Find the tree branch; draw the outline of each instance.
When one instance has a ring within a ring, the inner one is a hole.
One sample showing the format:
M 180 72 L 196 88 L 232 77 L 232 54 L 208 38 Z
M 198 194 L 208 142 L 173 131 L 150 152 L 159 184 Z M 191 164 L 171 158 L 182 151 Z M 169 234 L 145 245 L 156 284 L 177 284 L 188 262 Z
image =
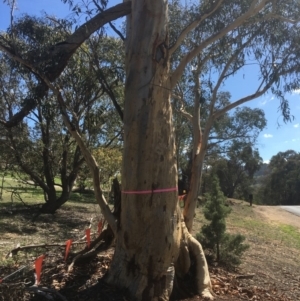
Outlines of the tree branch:
M 101 12 L 78 28 L 78 29 L 63 42 L 55 44 L 49 48 L 47 53 L 40 59 L 43 61 L 52 61 L 56 63 L 51 64 L 46 70 L 42 71 L 51 83 L 59 76 L 66 66 L 70 58 L 73 54 L 88 37 L 102 26 L 109 22 L 129 14 L 131 11 L 131 1 L 127 1 Z M 12 127 L 16 125 L 33 110 L 37 104 L 34 99 L 28 99 L 24 107 L 8 121 L 0 120 L 0 123 L 7 127 Z M 37 69 L 28 62 L 22 59 L 22 57 L 16 54 L 14 50 L 9 47 L 4 45 L 1 40 L 7 41 L 4 37 L 0 35 L 0 49 L 14 60 L 17 61 L 30 69 L 33 73 L 38 74 Z M 48 88 L 43 81 L 35 88 L 41 91 L 40 97 L 45 96 L 48 90 Z
M 195 83 L 194 90 L 194 108 L 193 121 L 192 119 L 193 125 L 193 159 L 194 157 L 199 155 L 202 143 L 202 134 L 201 121 L 200 100 L 201 94 L 200 79 L 200 75 L 202 66 L 200 63 L 200 55 L 198 55 L 197 60 L 198 58 L 198 62 L 196 70 L 194 72 L 194 79 Z
M 206 12 L 198 19 L 194 21 L 185 28 L 183 30 L 180 34 L 175 43 L 169 50 L 169 55 L 171 56 L 181 44 L 188 34 L 190 32 L 194 29 L 203 21 L 211 15 L 219 8 L 223 1 L 224 0 L 219 0 L 215 5 L 213 8 Z
M 252 94 L 242 98 L 236 101 L 217 111 L 213 114 L 213 119 L 215 120 L 230 110 L 244 103 L 259 97 L 262 95 L 271 88 L 272 85 L 276 82 L 276 78 L 289 74 L 298 70 L 299 71 L 300 69 L 298 64 L 295 64 L 295 65 L 288 69 L 279 71 L 280 70 L 279 66 L 276 72 L 275 70 L 273 76 L 269 75 L 271 78 L 267 84 L 262 88 L 263 84 L 266 80 L 267 79 L 263 78 L 260 85 L 256 92 Z M 281 68 L 283 68 L 286 66 L 289 57 L 288 53 L 283 61 L 282 59 Z M 272 69 L 270 69 L 271 73 Z
M 183 96 L 179 96 L 179 95 L 172 94 L 172 97 L 179 100 L 181 104 L 179 111 L 181 114 L 191 122 L 192 122 L 193 118 L 193 116 L 185 110 Z
M 267 15 L 266 19 L 277 19 L 281 21 L 293 24 L 296 24 L 300 22 L 300 19 L 290 19 L 276 14 L 270 13 L 271 14 Z
M 14 154 L 15 159 L 18 163 L 22 170 L 31 177 L 31 179 L 41 187 L 44 191 L 44 192 L 49 193 L 50 189 L 49 187 L 31 168 L 22 161 L 20 153 L 16 144 L 12 133 L 12 129 L 8 129 L 8 136 L 11 143 Z
M 20 251 L 33 249 L 40 248 L 60 247 L 65 247 L 66 245 L 66 243 L 55 243 L 51 244 L 39 244 L 35 245 L 19 246 L 15 248 L 8 252 L 5 258 L 9 258 L 7 257 L 18 255 L 16 254 Z M 79 241 L 75 242 L 77 241 L 71 243 L 74 245 L 77 244 L 86 244 L 86 241 L 82 241 L 82 242 Z
M 211 114 L 213 113 L 215 104 L 217 99 L 217 93 L 222 82 L 226 76 L 226 74 L 231 65 L 238 56 L 251 42 L 256 35 L 258 31 L 256 31 L 247 41 L 240 46 L 238 48 L 233 54 L 230 58 L 225 65 L 221 74 L 219 77 L 219 78 L 215 87 L 212 92 L 212 98 L 210 106 L 210 110 Z
M 244 23 L 251 17 L 257 13 L 264 8 L 268 1 L 269 0 L 262 0 L 256 5 L 258 1 L 253 1 L 248 11 L 239 17 L 234 21 L 217 33 L 211 36 L 198 45 L 185 55 L 173 73 L 171 79 L 171 88 L 174 88 L 177 82 L 182 75 L 187 64 L 201 52 L 205 48 L 212 43 L 226 35 L 229 32 L 235 29 Z
M 116 235 L 117 227 L 116 222 L 114 216 L 111 211 L 107 203 L 100 187 L 99 167 L 96 161 L 86 146 L 82 138 L 79 133 L 70 121 L 68 115 L 66 111 L 65 104 L 62 96 L 60 92 L 54 87 L 50 89 L 57 95 L 58 101 L 61 108 L 63 120 L 64 120 L 65 124 L 78 145 L 92 173 L 94 190 L 97 203 L 98 203 L 105 218 L 112 229 L 112 230 Z
M 213 114 L 213 119 L 216 120 L 230 110 L 244 103 L 259 97 L 265 93 L 272 85 L 270 82 L 269 84 L 265 85 L 266 86 L 262 89 L 252 94 L 242 98 L 228 105 L 222 109 L 217 111 Z
M 121 107 L 117 101 L 117 100 L 113 91 L 111 87 L 108 83 L 105 76 L 98 66 L 98 64 L 96 64 L 98 70 L 100 74 L 100 79 L 102 86 L 103 89 L 107 94 L 110 98 L 121 120 L 123 123 L 123 115 L 124 115 Z M 94 69 L 94 66 L 93 67 Z
M 84 158 L 90 169 L 92 173 L 94 190 L 97 203 L 98 203 L 104 216 L 111 228 L 115 235 L 117 231 L 117 226 L 115 218 L 108 205 L 102 192 L 100 185 L 99 167 L 96 161 L 86 146 L 82 138 L 76 128 L 70 120 L 66 107 L 65 103 L 60 90 L 56 88 L 46 76 L 38 71 L 32 65 L 27 66 L 36 73 L 53 92 L 57 98 L 60 107 L 63 120 L 70 133 L 75 140 L 81 151 Z
M 111 27 L 116 34 L 121 38 L 121 40 L 125 41 L 125 38 L 121 32 L 114 26 L 112 22 L 109 22 L 110 27 Z M 104 11 L 97 2 L 96 0 L 92 0 L 94 4 L 98 9 L 98 10 L 102 12 Z

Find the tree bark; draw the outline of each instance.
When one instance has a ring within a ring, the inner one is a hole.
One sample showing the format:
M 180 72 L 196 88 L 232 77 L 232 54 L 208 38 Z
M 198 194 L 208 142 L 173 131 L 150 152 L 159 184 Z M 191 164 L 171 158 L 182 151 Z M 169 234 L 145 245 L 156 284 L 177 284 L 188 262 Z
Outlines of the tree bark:
M 120 228 L 117 234 L 116 250 L 109 274 L 109 281 L 120 286 L 127 288 L 132 296 L 138 300 L 168 300 L 172 290 L 172 280 L 174 276 L 174 262 L 178 256 L 180 240 L 180 218 L 176 210 L 177 200 L 176 177 L 177 173 L 174 136 L 172 125 L 172 113 L 170 101 L 169 76 L 167 21 L 167 1 L 154 1 L 149 0 L 143 1 L 134 0 L 132 4 L 132 14 L 127 18 L 126 70 L 127 74 L 125 90 L 124 127 L 124 146 L 122 178 L 122 198 Z M 170 190 L 156 193 L 157 189 Z
M 49 202 L 44 203 L 42 206 L 40 210 L 40 213 L 47 214 L 54 214 L 63 204 L 67 202 L 69 198 L 67 197 L 61 197 L 57 198 L 54 198 L 47 201 Z
M 194 92 L 194 113 L 191 120 L 192 121 L 193 137 L 193 154 L 191 172 L 190 185 L 188 194 L 186 198 L 184 209 L 183 213 L 186 226 L 189 232 L 193 231 L 192 230 L 194 217 L 195 213 L 195 209 L 197 204 L 202 173 L 203 164 L 207 149 L 209 134 L 211 128 L 213 123 L 213 118 L 211 117 L 207 120 L 205 128 L 203 133 L 201 126 L 200 102 L 199 100 L 201 96 L 200 76 L 202 65 L 199 58 L 198 62 L 198 66 L 194 73 L 194 79 L 195 83 Z
M 132 0 L 132 13 L 127 20 L 126 69 L 127 76 L 125 90 L 124 127 L 124 146 L 122 176 L 122 195 L 120 224 L 117 232 L 115 253 L 108 276 L 108 282 L 128 290 L 134 300 L 168 300 L 172 291 L 175 272 L 175 266 L 182 246 L 185 251 L 181 214 L 177 206 L 177 172 L 175 142 L 172 119 L 172 112 L 170 100 L 170 88 L 167 21 L 167 0 Z M 201 275 L 201 271 L 207 271 L 207 266 L 200 262 L 199 293 L 204 292 L 209 286 L 210 280 Z M 189 270 L 189 266 L 181 268 L 182 270 Z M 188 243 L 193 238 L 187 237 Z
M 186 199 L 183 213 L 185 222 L 188 230 L 190 233 L 192 230 L 194 217 L 195 213 L 195 209 L 197 204 L 199 192 L 200 182 L 202 175 L 202 168 L 205 155 L 206 151 L 202 149 L 199 153 L 194 155 L 192 165 L 190 184 L 189 192 L 188 193 Z

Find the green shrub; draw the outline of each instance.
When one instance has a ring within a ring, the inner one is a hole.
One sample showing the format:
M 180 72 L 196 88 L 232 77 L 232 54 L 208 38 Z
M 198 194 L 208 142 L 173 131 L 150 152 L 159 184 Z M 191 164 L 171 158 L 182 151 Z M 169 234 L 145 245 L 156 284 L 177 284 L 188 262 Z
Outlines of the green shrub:
M 249 245 L 242 243 L 245 241 L 245 237 L 243 235 L 239 234 L 234 234 L 236 235 L 226 233 L 221 243 L 220 254 L 220 263 L 230 267 L 232 266 L 236 266 L 240 264 L 241 264 L 241 257 L 245 251 L 249 248 Z
M 235 266 L 241 263 L 240 259 L 244 251 L 248 249 L 248 245 L 243 244 L 245 237 L 239 234 L 233 235 L 226 233 L 226 224 L 225 217 L 231 212 L 231 208 L 225 205 L 226 199 L 220 189 L 220 188 L 217 176 L 212 176 L 212 182 L 211 193 L 206 195 L 207 200 L 203 210 L 205 218 L 210 222 L 209 224 L 202 226 L 201 232 L 196 235 L 196 239 L 202 244 L 203 248 L 209 252 L 216 261 L 227 266 Z

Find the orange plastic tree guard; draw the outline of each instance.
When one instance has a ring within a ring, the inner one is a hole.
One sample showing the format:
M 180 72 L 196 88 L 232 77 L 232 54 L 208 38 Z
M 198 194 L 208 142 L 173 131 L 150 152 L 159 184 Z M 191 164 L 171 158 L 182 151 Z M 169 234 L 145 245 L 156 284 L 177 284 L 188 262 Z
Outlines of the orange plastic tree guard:
M 35 262 L 36 279 L 36 284 L 38 285 L 40 282 L 40 280 L 42 268 L 43 259 L 45 258 L 45 255 L 42 255 L 36 259 Z
M 65 255 L 64 260 L 66 261 L 71 247 L 72 241 L 70 238 L 67 242 L 66 240 L 66 244 Z

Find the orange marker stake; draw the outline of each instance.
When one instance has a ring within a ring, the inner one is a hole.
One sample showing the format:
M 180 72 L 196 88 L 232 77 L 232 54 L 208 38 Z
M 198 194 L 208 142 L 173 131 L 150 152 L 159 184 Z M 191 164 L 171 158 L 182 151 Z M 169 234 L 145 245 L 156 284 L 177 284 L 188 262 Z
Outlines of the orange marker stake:
M 178 198 L 180 206 L 181 208 L 184 204 L 184 199 L 186 195 L 187 194 L 182 194 L 184 195 L 179 195 Z
M 98 234 L 100 235 L 102 233 L 103 221 L 101 221 L 103 220 L 99 221 L 98 226 Z
M 66 241 L 66 245 L 65 254 L 64 260 L 66 261 L 71 247 L 72 242 L 71 238 L 70 240 Z
M 36 279 L 36 284 L 37 286 L 40 282 L 40 280 L 42 268 L 43 259 L 45 258 L 45 255 L 42 255 L 36 259 L 35 262 Z
M 87 245 L 89 249 L 90 247 L 90 228 L 89 228 L 87 229 L 86 230 L 86 235 Z

